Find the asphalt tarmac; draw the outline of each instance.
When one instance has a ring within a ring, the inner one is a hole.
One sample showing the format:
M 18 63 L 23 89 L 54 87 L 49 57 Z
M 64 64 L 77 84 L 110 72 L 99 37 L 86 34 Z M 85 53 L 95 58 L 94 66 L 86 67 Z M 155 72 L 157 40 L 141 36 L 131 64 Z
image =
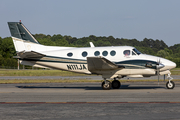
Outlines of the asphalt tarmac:
M 140 120 L 180 120 L 180 82 L 175 82 L 176 84 L 175 88 L 171 90 L 166 89 L 164 82 L 160 82 L 160 86 L 155 82 L 130 82 L 122 83 L 122 87 L 120 89 L 102 90 L 101 87 L 101 82 L 97 83 L 55 83 L 21 84 L 0 84 L 0 120 L 40 120 L 60 120 L 58 119 L 67 120 L 95 120 L 100 119 L 109 120 L 113 119 Z
M 16 79 L 21 80 L 29 80 L 44 79 L 59 79 L 66 80 L 64 79 L 68 80 L 66 79 L 75 80 L 83 79 L 92 80 L 103 80 L 102 76 L 98 75 L 100 76 L 92 75 L 89 75 L 85 76 L 2 76 L 1 75 L 0 80 L 12 80 Z M 131 80 L 156 80 L 159 78 L 156 76 L 151 76 L 151 77 L 135 78 L 128 78 L 130 77 L 121 78 L 121 80 L 128 80 L 126 79 Z M 171 75 L 171 78 L 172 76 L 174 80 L 180 79 L 180 75 Z M 164 76 L 160 76 L 160 80 L 164 80 Z M 167 81 L 167 76 L 165 78 Z

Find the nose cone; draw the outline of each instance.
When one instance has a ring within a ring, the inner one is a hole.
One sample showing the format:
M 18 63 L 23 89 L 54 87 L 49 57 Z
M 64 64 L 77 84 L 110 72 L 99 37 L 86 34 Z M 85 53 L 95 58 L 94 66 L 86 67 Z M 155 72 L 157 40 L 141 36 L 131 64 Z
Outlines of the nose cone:
M 163 63 L 165 67 L 163 68 L 167 70 L 168 68 L 169 70 L 172 69 L 176 67 L 176 63 L 173 62 L 169 60 L 165 59 L 162 61 L 162 65 Z
M 171 65 L 170 63 L 171 69 L 172 69 L 176 67 L 176 63 L 175 63 L 171 61 Z
M 148 59 L 150 59 L 157 62 L 158 63 L 160 64 L 156 67 L 159 67 L 160 71 L 168 70 L 172 69 L 176 67 L 176 63 L 173 62 L 167 59 L 155 56 L 147 55 L 143 55 Z

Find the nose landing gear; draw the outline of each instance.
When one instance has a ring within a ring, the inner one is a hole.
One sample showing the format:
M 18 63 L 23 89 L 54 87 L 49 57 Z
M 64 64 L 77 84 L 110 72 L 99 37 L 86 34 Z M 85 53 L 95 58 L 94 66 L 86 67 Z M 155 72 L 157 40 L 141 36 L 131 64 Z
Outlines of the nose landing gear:
M 173 89 L 175 87 L 175 83 L 172 81 L 171 80 L 173 79 L 170 75 L 169 73 L 167 77 L 169 80 L 166 84 L 167 89 Z

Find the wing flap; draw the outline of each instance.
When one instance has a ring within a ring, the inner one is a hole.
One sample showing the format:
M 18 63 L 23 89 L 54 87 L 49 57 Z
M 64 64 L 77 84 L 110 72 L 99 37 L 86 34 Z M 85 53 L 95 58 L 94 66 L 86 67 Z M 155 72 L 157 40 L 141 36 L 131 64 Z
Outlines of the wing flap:
M 97 71 L 102 70 L 102 71 L 109 70 L 113 70 L 121 68 L 124 68 L 124 66 L 121 66 L 117 65 L 114 63 L 103 57 L 87 57 L 88 69 L 88 70 L 92 72 L 95 71 L 99 70 Z

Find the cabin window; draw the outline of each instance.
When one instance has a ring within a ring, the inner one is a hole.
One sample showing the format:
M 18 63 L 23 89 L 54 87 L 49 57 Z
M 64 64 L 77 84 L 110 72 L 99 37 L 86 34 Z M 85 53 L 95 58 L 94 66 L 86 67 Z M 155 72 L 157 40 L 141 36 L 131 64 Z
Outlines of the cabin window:
M 108 52 L 107 51 L 103 51 L 102 55 L 103 53 L 103 56 L 107 56 L 108 54 Z
M 130 54 L 130 50 L 126 50 L 122 53 L 126 56 L 129 56 Z
M 95 56 L 99 56 L 100 54 L 100 52 L 99 51 L 95 51 L 94 54 Z
M 113 49 L 110 53 L 111 56 L 115 56 L 116 54 L 116 53 Z
M 72 54 L 71 52 L 67 54 L 68 57 L 72 57 L 73 56 L 73 52 Z
M 83 58 L 84 57 L 86 57 L 88 53 L 85 51 L 82 53 Z

